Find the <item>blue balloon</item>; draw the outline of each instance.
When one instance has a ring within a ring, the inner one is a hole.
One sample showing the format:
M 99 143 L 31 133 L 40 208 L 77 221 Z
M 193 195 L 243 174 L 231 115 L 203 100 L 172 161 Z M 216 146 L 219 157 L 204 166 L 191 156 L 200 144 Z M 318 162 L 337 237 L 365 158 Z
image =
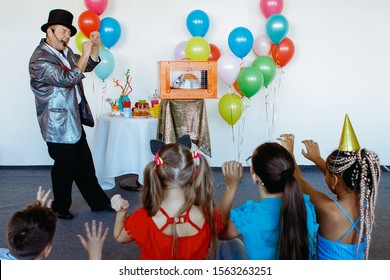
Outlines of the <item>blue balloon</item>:
M 117 20 L 111 17 L 107 17 L 102 19 L 100 23 L 100 27 L 99 31 L 101 35 L 101 41 L 102 43 L 105 47 L 110 48 L 116 44 L 119 39 L 121 35 L 121 29 L 120 25 Z
M 209 28 L 210 21 L 208 16 L 204 11 L 200 10 L 193 10 L 188 16 L 186 22 L 187 28 L 191 35 L 195 37 L 196 36 L 204 37 L 207 32 Z
M 228 44 L 230 49 L 233 53 L 233 54 L 242 59 L 244 57 L 250 52 L 253 46 L 253 36 L 252 34 L 247 28 L 243 27 L 238 27 L 231 31 L 229 35 L 228 40 Z
M 289 24 L 287 20 L 283 15 L 279 14 L 274 14 L 268 18 L 266 22 L 266 32 L 271 41 L 276 45 L 280 43 L 286 36 L 288 32 L 289 28 Z
M 113 71 L 115 66 L 115 61 L 114 57 L 111 52 L 107 49 L 101 48 L 99 54 L 99 58 L 100 56 L 101 61 L 94 69 L 94 73 L 103 81 L 112 74 Z

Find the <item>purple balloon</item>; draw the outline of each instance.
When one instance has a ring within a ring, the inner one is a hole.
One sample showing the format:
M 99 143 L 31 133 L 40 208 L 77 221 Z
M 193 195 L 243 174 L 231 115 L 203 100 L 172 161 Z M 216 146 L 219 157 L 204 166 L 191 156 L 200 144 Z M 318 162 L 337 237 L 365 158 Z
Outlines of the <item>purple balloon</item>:
M 185 58 L 186 58 L 185 53 L 185 49 L 187 42 L 188 41 L 182 41 L 175 47 L 174 54 L 174 59 L 177 60 L 181 60 Z

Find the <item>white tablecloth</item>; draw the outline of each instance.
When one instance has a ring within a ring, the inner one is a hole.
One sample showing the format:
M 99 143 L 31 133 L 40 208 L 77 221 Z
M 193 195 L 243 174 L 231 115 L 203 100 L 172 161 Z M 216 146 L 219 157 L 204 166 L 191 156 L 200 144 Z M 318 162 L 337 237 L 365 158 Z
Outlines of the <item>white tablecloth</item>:
M 92 148 L 92 152 L 96 170 L 96 175 L 102 188 L 106 190 L 115 187 L 115 177 L 125 174 L 134 173 L 139 175 L 138 181 L 143 185 L 143 172 L 146 165 L 154 159 L 150 149 L 150 139 L 156 139 L 158 119 L 152 118 L 134 118 L 112 117 L 108 114 L 103 114 L 98 118 L 95 130 L 94 139 L 94 144 Z

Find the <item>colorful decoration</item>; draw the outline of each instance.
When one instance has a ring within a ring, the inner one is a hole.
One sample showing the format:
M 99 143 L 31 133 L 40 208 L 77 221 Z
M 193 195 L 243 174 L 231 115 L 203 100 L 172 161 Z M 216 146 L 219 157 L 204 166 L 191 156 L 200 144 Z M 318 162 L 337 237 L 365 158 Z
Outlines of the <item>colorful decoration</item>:
M 120 96 L 118 100 L 119 110 L 123 110 L 124 104 L 124 103 L 129 102 L 130 102 L 130 98 L 128 96 L 132 91 L 131 83 L 132 79 L 132 78 L 130 75 L 130 69 L 127 69 L 127 70 L 124 74 L 126 78 L 125 80 L 125 84 L 123 87 L 120 83 L 119 80 L 115 79 L 113 79 L 113 82 L 116 84 L 114 85 L 121 88 L 121 91 Z
M 339 144 L 338 150 L 340 151 L 349 152 L 356 151 L 360 149 L 360 146 L 349 118 L 347 114 L 346 113 L 345 117 L 342 131 Z
M 101 20 L 100 29 L 99 31 L 101 35 L 101 41 L 104 46 L 108 48 L 110 48 L 116 44 L 119 39 L 121 35 L 121 28 L 119 22 L 115 19 L 111 17 L 106 17 Z
M 233 54 L 242 59 L 243 58 L 250 52 L 253 46 L 253 36 L 252 34 L 247 28 L 243 27 L 237 27 L 230 32 L 228 39 L 228 44 L 230 49 L 233 53 Z
M 283 0 L 261 0 L 260 3 L 260 9 L 263 15 L 267 18 L 274 14 L 279 14 L 282 12 L 283 8 L 284 5 Z
M 243 103 L 240 97 L 233 93 L 226 93 L 220 100 L 218 104 L 218 108 L 220 116 L 230 125 L 233 126 L 241 117 L 244 111 Z
M 101 80 L 105 81 L 105 79 L 111 75 L 114 69 L 115 65 L 115 61 L 114 57 L 111 52 L 107 49 L 102 48 L 104 49 L 100 49 L 99 56 L 101 60 L 101 62 L 95 67 L 94 72 Z
M 187 42 L 185 49 L 185 56 L 190 59 L 196 61 L 206 61 L 209 59 L 210 53 L 210 45 L 203 37 L 197 36 L 192 38 Z
M 78 24 L 82 32 L 86 37 L 90 38 L 90 33 L 94 31 L 98 31 L 100 27 L 100 20 L 99 16 L 95 13 L 89 10 L 87 10 L 80 14 L 78 21 Z

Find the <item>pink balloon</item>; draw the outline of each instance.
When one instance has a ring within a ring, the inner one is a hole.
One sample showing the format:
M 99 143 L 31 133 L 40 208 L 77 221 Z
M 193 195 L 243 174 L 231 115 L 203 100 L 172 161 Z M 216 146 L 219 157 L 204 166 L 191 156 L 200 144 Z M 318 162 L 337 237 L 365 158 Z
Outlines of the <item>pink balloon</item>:
M 218 59 L 217 64 L 217 70 L 219 78 L 225 83 L 229 86 L 232 86 L 233 84 L 236 80 L 241 68 L 240 67 L 240 61 L 235 56 L 231 55 L 223 55 Z
M 108 0 L 84 0 L 85 6 L 86 4 L 87 9 L 97 14 L 97 15 L 101 15 L 106 8 L 108 3 Z
M 268 56 L 270 52 L 271 48 L 271 42 L 268 38 L 267 36 L 261 35 L 256 37 L 253 45 L 253 49 L 256 55 L 259 56 Z
M 260 0 L 260 9 L 264 16 L 267 18 L 272 15 L 275 14 L 279 14 L 282 12 L 284 3 L 283 4 L 283 0 Z
M 175 47 L 174 54 L 174 59 L 177 60 L 181 60 L 186 58 L 185 51 L 185 47 L 187 43 L 187 41 L 182 41 Z

